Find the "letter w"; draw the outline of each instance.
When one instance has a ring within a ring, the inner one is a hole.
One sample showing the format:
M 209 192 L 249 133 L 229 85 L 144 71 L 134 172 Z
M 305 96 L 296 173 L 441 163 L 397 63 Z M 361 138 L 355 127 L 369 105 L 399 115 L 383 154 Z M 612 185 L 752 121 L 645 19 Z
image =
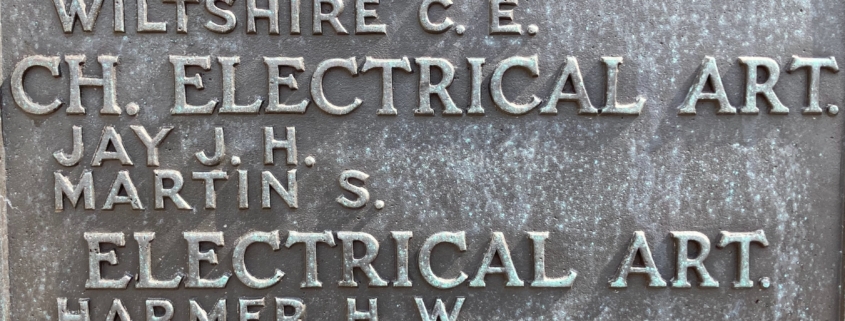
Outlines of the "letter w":
M 415 300 L 420 313 L 420 315 L 423 321 L 435 321 L 439 320 L 444 321 L 455 321 L 457 318 L 465 299 L 464 297 L 458 297 L 451 313 L 447 313 L 445 305 L 440 298 L 437 299 L 431 315 L 429 313 L 422 298 L 416 296 Z
M 91 31 L 94 25 L 101 8 L 103 0 L 93 0 L 90 10 L 86 10 L 85 0 L 71 0 L 71 4 L 69 9 L 66 7 L 65 0 L 53 0 L 55 5 L 65 33 L 73 33 L 74 21 L 78 18 L 82 25 L 83 31 Z

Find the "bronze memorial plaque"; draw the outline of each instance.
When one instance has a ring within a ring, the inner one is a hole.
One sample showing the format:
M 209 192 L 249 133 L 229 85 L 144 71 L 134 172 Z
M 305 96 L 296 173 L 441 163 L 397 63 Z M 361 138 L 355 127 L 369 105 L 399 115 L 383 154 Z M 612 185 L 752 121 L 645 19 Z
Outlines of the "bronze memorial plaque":
M 845 3 L 841 0 L 771 1 L 429 0 L 1 0 L 2 32 L 2 180 L 0 184 L 0 321 L 261 320 L 842 320 L 843 311 L 843 133 L 845 96 Z

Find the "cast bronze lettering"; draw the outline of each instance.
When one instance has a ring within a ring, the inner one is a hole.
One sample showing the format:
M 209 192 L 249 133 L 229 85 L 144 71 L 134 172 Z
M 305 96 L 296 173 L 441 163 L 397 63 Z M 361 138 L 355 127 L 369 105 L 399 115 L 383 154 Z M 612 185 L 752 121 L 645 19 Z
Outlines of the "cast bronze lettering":
M 0 0 L 2 136 L 0 194 L 0 320 L 90 320 L 278 320 L 822 320 L 845 319 L 843 292 L 844 125 L 838 109 L 845 104 L 845 77 L 837 64 L 845 59 L 845 2 L 833 0 L 806 2 L 653 1 L 618 4 L 605 1 L 433 0 Z

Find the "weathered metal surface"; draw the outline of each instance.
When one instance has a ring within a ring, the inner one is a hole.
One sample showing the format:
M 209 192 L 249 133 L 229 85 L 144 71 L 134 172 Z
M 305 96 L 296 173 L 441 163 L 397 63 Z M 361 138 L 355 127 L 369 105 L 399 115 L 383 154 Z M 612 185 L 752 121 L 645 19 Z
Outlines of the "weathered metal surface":
M 340 0 L 325 0 L 320 11 L 329 21 L 314 24 L 314 1 L 257 1 L 257 9 L 279 5 L 277 24 L 267 22 L 271 11 L 254 10 L 255 24 L 246 9 L 256 1 L 104 1 L 90 28 L 60 19 L 76 1 L 2 0 L 2 126 L 5 179 L 5 224 L 2 231 L 2 316 L 7 320 L 168 320 L 182 320 L 223 307 L 228 320 L 284 320 L 299 311 L 306 320 L 386 319 L 390 320 L 436 319 L 441 299 L 444 313 L 461 320 L 657 319 L 828 320 L 840 318 L 843 231 L 842 164 L 845 76 L 836 63 L 845 61 L 845 4 L 841 1 L 525 1 L 503 7 L 521 27 L 499 20 L 492 1 L 417 1 L 346 1 L 336 21 Z M 90 177 L 91 190 L 72 190 Z M 115 4 L 125 12 L 115 20 Z

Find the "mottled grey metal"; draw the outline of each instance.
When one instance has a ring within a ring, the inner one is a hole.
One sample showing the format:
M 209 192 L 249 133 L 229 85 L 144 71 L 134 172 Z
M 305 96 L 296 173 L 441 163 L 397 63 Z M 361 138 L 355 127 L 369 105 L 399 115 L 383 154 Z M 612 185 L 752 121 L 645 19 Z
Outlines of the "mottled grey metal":
M 520 1 L 511 13 L 521 29 L 491 24 L 490 1 L 323 0 L 322 23 L 313 24 L 314 1 L 297 1 L 301 22 L 291 35 L 290 1 L 279 1 L 278 23 L 261 18 L 248 25 L 248 0 L 218 1 L 217 6 L 233 11 L 237 24 L 212 16 L 202 1 L 104 1 L 95 25 L 62 24 L 52 0 L 2 0 L 2 148 L 0 162 L 7 174 L 1 182 L 0 241 L 0 309 L 4 320 L 59 320 L 63 301 L 71 312 L 87 301 L 91 320 L 130 315 L 133 320 L 161 319 L 172 313 L 174 321 L 219 316 L 221 298 L 229 321 L 254 315 L 262 303 L 261 320 L 276 320 L 277 311 L 303 315 L 305 320 L 346 320 L 351 306 L 360 317 L 377 307 L 380 320 L 441 320 L 459 311 L 458 320 L 841 320 L 843 224 L 843 116 L 836 113 L 845 103 L 845 74 L 832 68 L 845 60 L 845 2 L 838 0 L 766 1 L 599 1 Z M 650 282 L 646 274 L 629 273 L 626 288 L 610 288 L 640 230 L 663 282 Z M 723 87 L 728 101 L 709 101 L 681 110 L 701 72 L 717 71 L 724 86 L 702 84 L 703 94 L 721 100 L 712 90 Z M 12 84 L 19 75 L 32 102 L 47 106 L 57 98 L 64 104 L 55 111 L 35 108 L 29 114 L 17 104 Z M 56 195 L 73 194 L 71 183 L 54 185 L 66 177 L 73 183 L 90 176 L 95 198 L 56 202 Z M 89 273 L 99 265 L 104 279 L 129 281 L 126 289 L 86 289 Z M 94 151 L 123 154 L 100 141 L 118 134 L 132 162 L 95 159 Z M 115 249 L 117 266 L 90 260 L 88 239 L 117 239 L 123 246 L 103 245 L 95 256 L 107 260 Z M 703 265 L 719 287 L 702 287 L 697 261 L 702 234 L 711 246 Z M 116 79 L 116 105 L 104 109 L 102 80 L 105 65 Z M 674 283 L 679 247 L 689 251 L 686 281 Z M 70 77 L 84 57 L 79 105 L 73 102 Z M 58 73 L 39 66 L 16 76 L 14 66 L 33 55 L 30 63 L 58 67 Z M 518 281 L 502 264 L 502 256 L 487 260 L 506 245 Z M 112 185 L 116 178 L 136 185 L 138 198 Z M 491 97 L 491 77 L 503 61 L 512 65 L 494 85 Z M 217 105 L 208 115 L 172 115 L 185 110 Z M 206 66 L 174 71 L 174 63 L 193 59 Z M 441 237 L 430 253 L 421 253 L 425 240 L 442 231 Z M 747 66 L 754 66 L 758 87 L 746 89 Z M 255 17 L 272 17 L 265 1 L 256 1 Z M 759 92 L 758 110 L 747 106 L 746 92 Z M 569 100 L 547 106 L 557 86 Z M 561 73 L 577 74 L 584 79 L 556 85 Z M 298 195 L 287 195 L 289 175 L 295 175 Z M 779 69 L 777 83 L 771 90 L 764 75 Z M 219 110 L 248 111 L 261 101 L 259 114 L 231 114 Z M 354 188 L 364 184 L 369 198 L 362 204 Z M 390 68 L 394 92 L 381 92 Z M 470 285 L 483 263 L 490 275 Z M 768 105 L 772 90 L 787 111 Z M 740 271 L 746 253 L 750 261 L 747 281 Z M 114 21 L 115 2 L 126 9 L 124 17 Z M 373 34 L 369 25 L 385 24 L 386 34 Z M 445 89 L 437 86 L 445 74 L 454 81 Z M 183 185 L 178 197 L 172 195 L 170 182 Z M 357 22 L 355 12 L 378 16 Z M 546 254 L 542 263 L 533 261 L 535 250 Z M 432 4 L 430 12 L 420 15 L 422 2 Z M 607 98 L 607 85 L 619 84 Z M 147 154 L 159 142 L 158 156 Z M 337 35 L 338 24 L 351 34 Z M 481 81 L 471 74 L 483 69 Z

